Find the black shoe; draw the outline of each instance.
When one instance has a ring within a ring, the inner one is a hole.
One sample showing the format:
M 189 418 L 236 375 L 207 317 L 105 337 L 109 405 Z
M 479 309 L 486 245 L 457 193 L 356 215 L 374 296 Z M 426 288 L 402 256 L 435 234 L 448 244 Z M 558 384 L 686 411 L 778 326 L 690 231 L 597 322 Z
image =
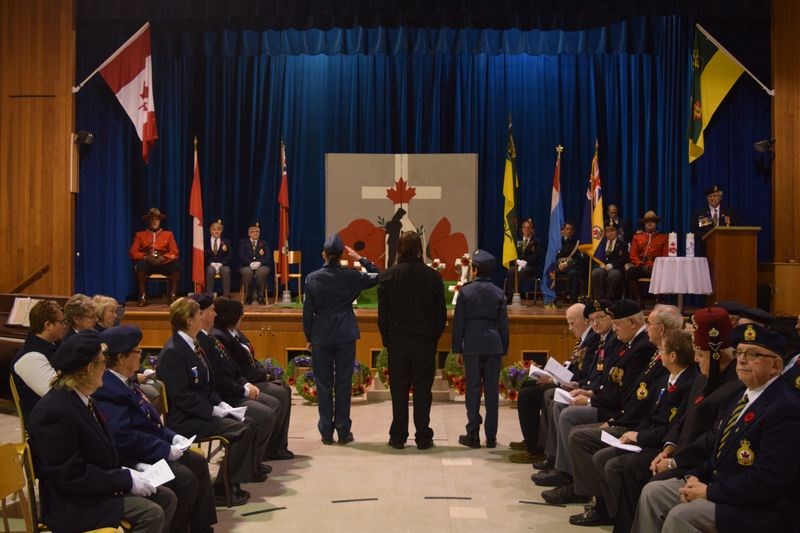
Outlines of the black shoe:
M 416 445 L 419 450 L 426 450 L 434 447 L 434 443 L 432 439 L 428 440 L 420 440 L 416 442 Z
M 538 486 L 554 487 L 558 487 L 569 484 L 572 482 L 571 478 L 565 474 L 555 469 L 548 470 L 545 470 L 531 476 L 532 481 Z
M 269 474 L 272 472 L 272 468 L 269 464 L 259 463 L 257 467 L 257 472 L 263 473 L 265 474 Z
M 547 503 L 560 505 L 574 503 L 587 503 L 590 499 L 589 497 L 577 495 L 574 491 L 574 485 L 571 481 L 570 483 L 542 492 L 542 497 Z
M 598 526 L 611 525 L 614 523 L 605 511 L 599 511 L 596 507 L 592 506 L 586 509 L 583 513 L 572 515 L 569 519 L 570 524 L 580 526 Z
M 528 450 L 527 445 L 525 440 L 521 440 L 523 441 L 515 442 L 513 441 L 509 443 L 509 448 L 516 451 L 526 451 Z
M 253 299 L 251 295 L 247 295 L 245 299 L 245 304 L 252 304 Z
M 265 459 L 274 461 L 279 460 L 290 460 L 295 458 L 295 455 L 290 450 L 284 450 L 286 451 L 281 451 L 269 454 L 265 456 Z
M 251 482 L 252 482 L 256 483 L 265 481 L 268 477 L 268 475 L 265 470 L 261 469 L 259 469 L 251 475 Z
M 489 448 L 496 448 L 497 444 L 497 442 L 496 438 L 487 438 L 486 441 L 486 447 Z
M 325 445 L 332 445 L 334 442 L 332 435 L 331 437 L 322 437 L 321 442 Z
M 261 295 L 260 294 L 257 298 L 258 304 L 263 305 L 265 304 L 265 298 Z
M 480 440 L 477 434 L 467 434 L 465 435 L 461 435 L 458 440 L 459 444 L 472 448 L 476 449 L 481 447 Z
M 400 450 L 404 449 L 404 444 L 403 442 L 395 441 L 389 438 L 388 445 L 395 449 Z
M 548 470 L 554 468 L 555 462 L 554 458 L 551 457 L 547 457 L 543 460 L 532 463 L 533 468 L 539 470 Z
M 345 445 L 349 443 L 354 441 L 354 437 L 352 432 L 349 432 L 348 434 L 343 437 L 339 436 L 338 443 L 341 445 Z
M 245 505 L 249 501 L 250 493 L 244 490 L 238 489 L 233 485 L 231 488 L 230 507 Z M 225 497 L 224 487 L 218 486 L 214 486 L 214 503 L 216 507 L 228 506 L 228 503 Z

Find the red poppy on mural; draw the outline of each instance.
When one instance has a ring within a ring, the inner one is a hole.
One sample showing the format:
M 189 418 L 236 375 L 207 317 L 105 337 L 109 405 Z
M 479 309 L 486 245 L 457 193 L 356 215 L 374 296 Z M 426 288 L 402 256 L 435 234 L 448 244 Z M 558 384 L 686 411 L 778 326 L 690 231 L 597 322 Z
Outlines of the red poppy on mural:
M 431 260 L 438 259 L 446 265 L 445 269 L 439 272 L 444 280 L 457 280 L 461 274 L 455 270 L 454 266 L 460 257 L 469 252 L 467 240 L 463 233 L 451 233 L 451 224 L 447 217 L 442 217 L 432 231 L 426 250 L 427 255 Z
M 346 228 L 342 229 L 338 232 L 340 237 L 345 245 L 352 247 L 355 251 L 364 256 L 371 261 L 379 268 L 383 269 L 385 266 L 385 229 L 376 226 L 367 219 L 354 219 Z

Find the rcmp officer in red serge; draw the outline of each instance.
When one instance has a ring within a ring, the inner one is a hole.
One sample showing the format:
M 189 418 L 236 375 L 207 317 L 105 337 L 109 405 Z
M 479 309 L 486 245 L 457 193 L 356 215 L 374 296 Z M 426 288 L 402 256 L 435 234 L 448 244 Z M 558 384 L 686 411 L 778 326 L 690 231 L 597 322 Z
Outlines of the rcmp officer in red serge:
M 645 230 L 632 236 L 629 252 L 630 262 L 625 265 L 627 279 L 631 296 L 642 308 L 642 297 L 638 279 L 644 277 L 650 277 L 656 257 L 667 256 L 668 250 L 668 238 L 666 234 L 658 232 L 657 225 L 661 218 L 653 210 L 647 211 L 639 223 L 644 226 Z
M 153 206 L 142 218 L 148 225 L 147 229 L 137 232 L 129 249 L 129 255 L 135 262 L 137 285 L 139 296 L 138 306 L 147 306 L 146 298 L 147 278 L 150 274 L 163 274 L 168 277 L 169 289 L 169 302 L 172 303 L 175 299 L 182 269 L 178 260 L 179 252 L 173 233 L 162 228 L 162 222 L 168 217 Z
M 800 530 L 800 519 L 797 514 L 800 496 L 795 486 L 800 472 L 800 455 L 796 453 L 796 440 L 800 430 L 800 398 L 786 387 L 781 356 L 784 342 L 780 334 L 757 324 L 747 324 L 736 328 L 733 336 L 741 339 L 735 350 L 738 377 L 746 386 L 745 394 L 735 396 L 718 420 L 710 455 L 703 465 L 687 473 L 684 478 L 650 483 L 645 487 L 640 498 L 634 530 L 667 532 L 708 531 L 730 532 L 757 531 L 793 532 Z
M 222 294 L 225 298 L 230 296 L 231 273 L 230 264 L 232 256 L 231 244 L 229 240 L 221 237 L 223 226 L 221 219 L 218 219 L 209 226 L 210 235 L 209 240 L 209 246 L 204 250 L 205 260 L 205 272 L 206 290 L 209 294 L 214 292 L 214 278 L 218 273 L 222 281 Z
M 240 273 L 242 286 L 246 294 L 245 303 L 252 303 L 254 290 L 251 285 L 254 277 L 257 283 L 256 297 L 259 304 L 265 304 L 266 284 L 270 269 L 270 252 L 265 241 L 259 239 L 260 233 L 260 224 L 257 220 L 248 227 L 248 237 L 240 241 L 238 248 L 238 257 L 240 265 Z

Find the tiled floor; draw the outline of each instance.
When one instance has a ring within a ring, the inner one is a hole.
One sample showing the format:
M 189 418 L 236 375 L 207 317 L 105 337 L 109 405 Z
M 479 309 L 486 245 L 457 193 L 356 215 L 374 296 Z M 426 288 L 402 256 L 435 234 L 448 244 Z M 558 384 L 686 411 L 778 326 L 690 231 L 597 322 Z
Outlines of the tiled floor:
M 268 528 L 275 531 L 308 532 L 317 531 L 452 532 L 537 532 L 588 531 L 568 524 L 568 515 L 583 511 L 581 506 L 558 507 L 520 503 L 520 499 L 541 503 L 541 489 L 530 482 L 531 466 L 509 463 L 507 442 L 520 439 L 516 410 L 501 404 L 498 448 L 474 450 L 457 445 L 457 437 L 463 432 L 466 419 L 463 403 L 445 402 L 434 403 L 431 416 L 436 446 L 421 452 L 413 446 L 396 451 L 386 444 L 391 413 L 391 403 L 354 399 L 352 413 L 355 442 L 345 446 L 321 444 L 316 428 L 317 410 L 295 395 L 290 435 L 290 447 L 298 457 L 294 460 L 272 462 L 273 472 L 267 482 L 243 486 L 254 496 L 247 505 L 230 509 L 218 508 L 216 531 L 255 532 Z M 16 417 L 0 413 L 0 442 L 18 441 L 19 431 Z

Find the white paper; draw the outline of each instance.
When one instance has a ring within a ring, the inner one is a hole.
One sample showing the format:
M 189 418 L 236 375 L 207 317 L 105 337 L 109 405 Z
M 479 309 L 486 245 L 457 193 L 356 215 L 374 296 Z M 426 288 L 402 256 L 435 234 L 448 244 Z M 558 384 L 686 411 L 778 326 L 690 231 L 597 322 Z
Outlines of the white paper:
M 641 452 L 642 448 L 636 445 L 629 444 L 625 444 L 621 443 L 619 439 L 610 434 L 605 431 L 601 431 L 601 441 L 613 447 L 624 450 L 634 452 Z
M 574 378 L 574 374 L 566 368 L 554 358 L 550 357 L 547 362 L 544 369 L 547 372 L 560 384 L 567 384 Z
M 226 413 L 231 416 L 232 416 L 239 421 L 244 421 L 244 418 L 247 407 L 245 406 L 241 406 L 239 407 L 226 409 Z
M 193 436 L 185 441 L 178 445 L 175 446 L 182 451 L 186 451 L 194 442 L 196 438 L 196 435 L 193 435 Z
M 27 297 L 15 297 L 13 305 L 6 322 L 7 325 L 14 325 L 30 327 L 29 314 L 32 307 L 37 303 L 43 300 L 40 299 Z
M 154 487 L 157 487 L 175 478 L 175 476 L 165 459 L 161 459 L 145 471 L 140 473 L 140 477 Z
M 557 387 L 554 391 L 554 401 L 565 404 L 569 405 L 573 405 L 574 399 L 570 394 L 570 393 Z

